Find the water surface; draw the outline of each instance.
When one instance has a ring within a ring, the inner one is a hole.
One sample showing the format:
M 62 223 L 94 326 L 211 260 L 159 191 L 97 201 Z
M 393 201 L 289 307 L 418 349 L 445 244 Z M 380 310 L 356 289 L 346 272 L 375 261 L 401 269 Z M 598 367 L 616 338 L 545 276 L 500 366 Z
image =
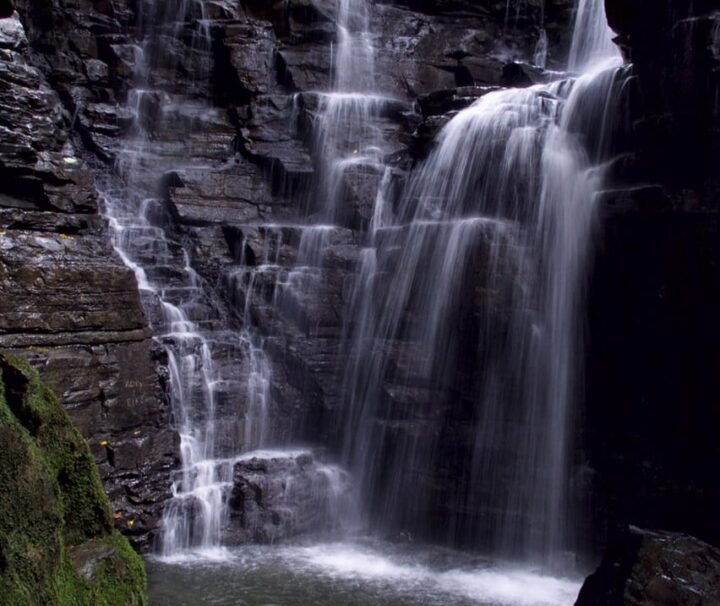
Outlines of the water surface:
M 574 604 L 581 582 L 578 578 L 555 578 L 533 569 L 491 562 L 486 559 L 455 551 L 368 541 L 290 546 L 248 546 L 231 550 L 217 550 L 148 561 L 149 587 L 152 606 L 521 606 L 568 606 Z

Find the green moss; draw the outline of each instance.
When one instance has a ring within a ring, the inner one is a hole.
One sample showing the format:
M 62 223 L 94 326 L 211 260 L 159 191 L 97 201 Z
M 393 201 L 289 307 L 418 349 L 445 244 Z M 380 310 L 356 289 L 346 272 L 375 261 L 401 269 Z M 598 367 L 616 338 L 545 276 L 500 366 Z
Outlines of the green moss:
M 15 606 L 142 606 L 147 604 L 145 571 L 141 560 L 122 536 L 112 528 L 109 504 L 88 446 L 50 390 L 45 387 L 37 374 L 21 357 L 0 355 L 0 510 L 0 605 Z

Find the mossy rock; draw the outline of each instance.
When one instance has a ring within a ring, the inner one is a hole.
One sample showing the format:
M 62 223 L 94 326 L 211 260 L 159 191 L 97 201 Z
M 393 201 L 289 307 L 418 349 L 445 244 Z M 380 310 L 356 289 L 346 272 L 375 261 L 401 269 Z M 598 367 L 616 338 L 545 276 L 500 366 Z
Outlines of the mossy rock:
M 110 507 L 87 444 L 53 394 L 41 381 L 36 371 L 21 357 L 0 355 L 0 606 L 143 606 L 147 604 L 145 570 L 141 559 L 112 525 Z

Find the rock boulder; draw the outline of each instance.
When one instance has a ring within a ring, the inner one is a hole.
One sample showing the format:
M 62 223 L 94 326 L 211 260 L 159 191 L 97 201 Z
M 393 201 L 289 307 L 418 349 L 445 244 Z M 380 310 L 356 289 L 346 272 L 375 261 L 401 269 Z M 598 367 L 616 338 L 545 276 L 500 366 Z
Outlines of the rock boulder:
M 720 603 L 720 550 L 691 536 L 666 532 L 656 532 L 632 527 L 623 536 L 609 547 L 598 570 L 587 578 L 582 588 L 575 606 L 712 606 Z

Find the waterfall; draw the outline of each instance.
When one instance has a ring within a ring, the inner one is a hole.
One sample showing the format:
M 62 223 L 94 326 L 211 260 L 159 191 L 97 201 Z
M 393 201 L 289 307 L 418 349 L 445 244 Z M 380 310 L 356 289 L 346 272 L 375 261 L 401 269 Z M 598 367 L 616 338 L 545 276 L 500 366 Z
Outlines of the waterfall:
M 382 174 L 384 170 L 383 157 L 386 152 L 380 124 L 382 114 L 394 100 L 376 92 L 373 40 L 369 30 L 368 0 L 339 0 L 337 10 L 337 40 L 333 54 L 332 91 L 318 94 L 318 107 L 313 123 L 312 147 L 317 166 L 317 176 L 309 211 L 318 213 L 321 219 L 333 224 L 352 224 L 354 220 L 347 212 L 344 187 L 347 174 L 377 173 Z
M 252 225 L 264 239 L 266 249 L 224 276 L 237 299 L 239 331 L 194 268 L 192 250 L 157 193 L 158 172 L 178 181 L 218 167 L 224 159 L 202 148 L 201 124 L 215 112 L 175 85 L 169 73 L 176 61 L 199 88 L 209 73 L 210 34 L 203 0 L 145 3 L 138 39 L 135 88 L 128 96 L 134 126 L 116 166 L 122 185 L 110 181 L 105 189 L 106 208 L 119 254 L 136 273 L 155 338 L 165 351 L 173 421 L 181 439 L 181 464 L 163 520 L 162 552 L 168 557 L 190 549 L 212 554 L 222 547 L 235 471 L 254 456 L 280 457 L 266 448 L 272 439 L 271 366 L 251 320 L 253 306 L 270 290 L 270 311 L 306 334 L 318 334 L 310 310 L 320 296 L 327 247 L 356 230 L 364 240 L 353 282 L 348 284 L 343 330 L 346 364 L 338 371 L 342 408 L 338 413 L 335 450 L 352 474 L 362 496 L 365 521 L 407 537 L 442 526 L 436 534 L 492 547 L 494 553 L 551 560 L 571 545 L 573 415 L 582 399 L 582 316 L 593 229 L 594 197 L 601 183 L 606 137 L 621 79 L 611 67 L 616 60 L 601 0 L 579 0 L 570 64 L 580 77 L 525 89 L 489 92 L 444 126 L 428 159 L 410 174 L 401 195 L 397 195 L 396 170 L 385 162 L 392 148 L 382 121 L 404 104 L 376 89 L 374 44 L 368 0 L 338 0 L 330 91 L 298 92 L 296 102 L 310 118 L 315 175 L 304 213 L 297 223 Z M 346 501 L 346 473 L 323 465 L 311 491 L 330 490 L 323 512 L 354 517 Z M 303 492 L 294 478 L 310 453 L 289 451 L 270 487 L 285 500 Z M 351 177 L 371 181 L 371 209 L 352 208 L 347 191 Z M 281 272 L 282 248 L 290 233 L 298 241 L 293 270 Z M 547 59 L 547 33 L 541 30 L 534 60 L 541 65 Z M 441 478 L 452 478 L 452 504 L 442 498 Z M 167 49 L 168 39 L 187 49 L 184 58 Z M 181 142 L 186 154 L 168 153 L 167 146 Z M 172 127 L 172 142 L 162 135 Z
M 333 87 L 336 92 L 368 92 L 374 90 L 374 50 L 369 27 L 368 0 L 338 0 L 337 19 L 337 50 L 335 54 L 333 69 L 334 78 Z
M 196 170 L 207 170 L 208 153 L 203 149 L 202 121 L 213 118 L 212 110 L 188 98 L 172 74 L 180 66 L 191 73 L 195 86 L 209 86 L 209 55 L 211 44 L 204 3 L 199 0 L 180 0 L 164 3 L 141 3 L 135 73 L 136 88 L 128 93 L 128 107 L 134 123 L 116 162 L 117 179 L 109 179 L 103 186 L 106 212 L 112 231 L 115 248 L 127 265 L 135 271 L 144 304 L 154 335 L 166 355 L 168 392 L 172 406 L 173 424 L 180 437 L 181 466 L 172 485 L 172 498 L 166 508 L 162 523 L 161 551 L 166 556 L 194 548 L 210 554 L 220 548 L 228 514 L 227 501 L 232 482 L 234 465 L 241 453 L 263 446 L 267 436 L 271 369 L 256 338 L 246 328 L 239 333 L 227 330 L 228 320 L 209 289 L 192 266 L 192 251 L 174 227 L 172 218 L 157 193 L 159 176 L 164 172 L 180 179 Z M 185 150 L 178 159 L 173 140 L 179 136 L 185 139 Z M 238 364 L 243 369 L 244 385 L 235 374 Z M 170 72 L 154 73 L 159 65 Z M 178 53 L 172 44 L 187 50 Z
M 604 1 L 592 0 L 579 0 L 576 10 L 574 33 L 572 41 L 568 66 L 571 71 L 582 72 L 590 69 L 600 61 L 619 57 L 619 52 L 613 41 L 613 31 L 608 27 Z
M 570 65 L 586 71 L 581 77 L 526 89 L 491 92 L 452 119 L 439 135 L 436 148 L 405 189 L 395 217 L 373 227 L 370 249 L 364 254 L 351 305 L 350 360 L 343 374 L 344 418 L 341 428 L 345 462 L 358 477 L 368 513 L 387 528 L 420 533 L 445 505 L 437 502 L 436 476 L 454 464 L 465 484 L 458 505 L 468 518 L 445 519 L 444 525 L 463 535 L 473 528 L 474 543 L 491 544 L 496 553 L 551 561 L 572 545 L 573 516 L 568 490 L 574 414 L 581 401 L 583 312 L 594 216 L 594 197 L 603 175 L 599 163 L 620 85 L 615 69 L 619 54 L 612 48 L 602 0 L 580 0 Z M 454 418 L 473 418 L 474 444 L 471 466 L 453 459 L 452 436 L 468 430 Z

